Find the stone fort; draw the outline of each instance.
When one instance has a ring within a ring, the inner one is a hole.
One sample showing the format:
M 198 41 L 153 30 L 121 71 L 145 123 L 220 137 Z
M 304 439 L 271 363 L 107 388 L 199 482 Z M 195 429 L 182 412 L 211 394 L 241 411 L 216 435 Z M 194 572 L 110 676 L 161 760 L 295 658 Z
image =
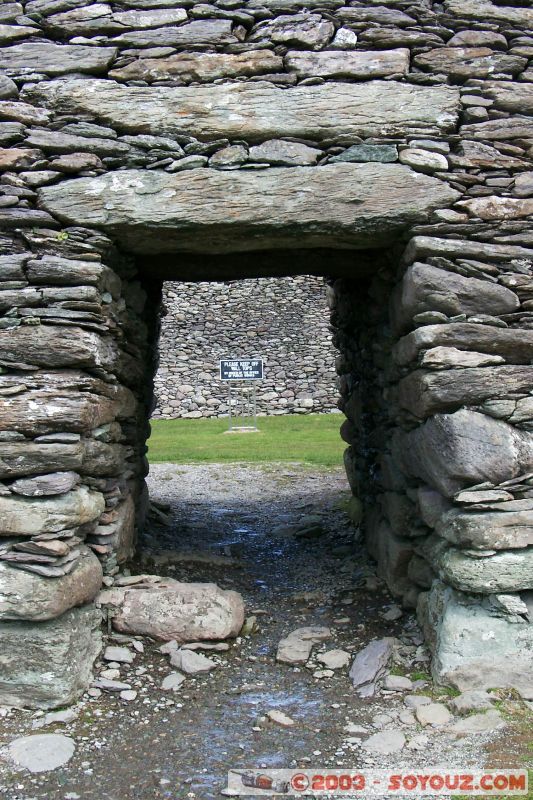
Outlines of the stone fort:
M 100 645 L 101 613 L 94 601 L 105 573 L 113 574 L 132 553 L 146 507 L 146 442 L 152 410 L 163 281 L 207 282 L 311 275 L 327 279 L 338 377 L 346 469 L 369 549 L 392 593 L 407 608 L 415 608 L 433 654 L 434 679 L 458 687 L 530 686 L 533 675 L 533 230 L 533 10 L 527 0 L 249 0 L 118 0 L 93 4 L 84 0 L 29 0 L 0 5 L 0 660 L 0 704 L 50 708 L 71 702 L 86 688 Z
M 258 356 L 264 360 L 264 379 L 256 386 L 256 410 L 261 415 L 279 415 L 337 411 L 338 393 L 336 386 L 335 359 L 338 354 L 332 343 L 327 302 L 327 286 L 322 278 L 308 275 L 285 278 L 263 278 L 214 283 L 172 283 L 164 285 L 162 325 L 159 340 L 159 365 L 154 381 L 156 405 L 153 418 L 182 418 L 227 417 L 229 412 L 228 386 L 220 381 L 219 360 L 224 358 Z

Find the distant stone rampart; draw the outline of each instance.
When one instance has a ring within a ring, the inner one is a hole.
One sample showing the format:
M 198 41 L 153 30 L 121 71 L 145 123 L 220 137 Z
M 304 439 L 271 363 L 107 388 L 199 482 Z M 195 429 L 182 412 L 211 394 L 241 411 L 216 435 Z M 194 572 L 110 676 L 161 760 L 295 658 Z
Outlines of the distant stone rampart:
M 265 278 L 217 283 L 167 283 L 164 290 L 165 312 L 159 342 L 160 364 L 155 381 L 157 404 L 154 416 L 164 418 L 192 418 L 224 416 L 228 415 L 228 388 L 219 380 L 219 362 L 220 358 L 258 356 L 265 361 L 265 379 L 257 383 L 257 406 L 259 413 L 272 415 L 331 411 L 337 408 L 335 364 L 336 349 L 332 345 L 324 279 L 312 276 Z

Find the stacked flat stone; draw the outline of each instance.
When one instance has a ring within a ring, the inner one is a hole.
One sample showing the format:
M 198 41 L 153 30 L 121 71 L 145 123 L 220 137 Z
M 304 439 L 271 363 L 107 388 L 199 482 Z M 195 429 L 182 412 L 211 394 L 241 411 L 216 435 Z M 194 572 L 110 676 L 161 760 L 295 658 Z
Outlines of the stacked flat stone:
M 508 683 L 524 688 L 531 679 L 533 532 L 533 468 L 531 387 L 533 339 L 530 311 L 521 304 L 518 288 L 532 272 L 533 252 L 522 246 L 444 238 L 443 224 L 422 227 L 404 252 L 401 282 L 396 283 L 398 268 L 384 260 L 371 295 L 382 300 L 381 319 L 362 305 L 357 289 L 345 281 L 336 281 L 331 299 L 337 335 L 336 343 L 341 351 L 341 406 L 347 418 L 341 433 L 350 446 L 346 452 L 347 472 L 354 492 L 366 510 L 364 526 L 367 544 L 392 592 L 408 607 L 416 607 L 433 650 L 435 674 L 460 686 Z M 513 241 L 530 236 L 527 228 L 514 227 Z M 359 522 L 362 507 L 357 503 L 352 510 Z
M 263 278 L 234 282 L 165 284 L 163 296 L 165 310 L 159 340 L 159 366 L 154 382 L 157 405 L 153 416 L 163 418 L 224 417 L 228 415 L 228 389 L 220 380 L 219 359 L 231 357 L 262 357 L 265 363 L 264 378 L 257 384 L 256 401 L 258 414 L 267 415 L 299 414 L 336 411 L 338 396 L 335 384 L 335 359 L 337 354 L 332 344 L 324 279 L 312 276 L 297 276 L 293 278 Z
M 514 2 L 509 7 L 484 0 L 121 0 L 116 4 L 31 0 L 0 5 L 0 534 L 2 541 L 0 643 L 5 673 L 0 677 L 0 704 L 60 705 L 73 699 L 87 683 L 93 658 L 99 650 L 93 581 L 72 580 L 78 569 L 89 569 L 96 582 L 95 553 L 111 573 L 132 551 L 136 525 L 142 521 L 145 442 L 162 280 L 226 280 L 298 272 L 334 277 L 330 294 L 352 491 L 363 504 L 366 539 L 392 592 L 408 607 L 416 605 L 432 649 L 434 677 L 461 686 L 522 685 L 532 679 L 533 9 Z M 55 577 L 19 566 L 65 570 Z M 43 487 L 56 494 L 20 494 Z M 361 519 L 356 498 L 349 507 Z
M 103 570 L 112 574 L 133 553 L 136 507 L 141 509 L 144 443 L 151 382 L 142 380 L 143 361 L 148 370 L 151 356 L 138 332 L 142 327 L 140 315 L 146 296 L 141 288 L 120 278 L 131 276 L 131 269 L 105 236 L 73 228 L 63 237 L 52 229 L 24 230 L 3 233 L 0 261 L 0 294 L 4 310 L 0 333 L 0 596 L 0 636 L 8 664 L 0 682 L 2 703 L 51 707 L 73 701 L 88 684 L 92 662 L 100 650 L 100 614 L 92 604 L 101 587 Z M 35 668 L 45 679 L 36 683 L 31 674 Z

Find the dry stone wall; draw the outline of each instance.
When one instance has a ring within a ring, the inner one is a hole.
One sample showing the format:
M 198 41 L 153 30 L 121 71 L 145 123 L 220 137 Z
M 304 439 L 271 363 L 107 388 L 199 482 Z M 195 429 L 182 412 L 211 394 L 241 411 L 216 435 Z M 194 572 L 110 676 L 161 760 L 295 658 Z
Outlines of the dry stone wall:
M 103 568 L 109 580 L 134 548 L 135 526 L 143 522 L 145 458 L 161 282 L 190 274 L 193 253 L 199 280 L 210 278 L 197 254 L 225 256 L 225 278 L 256 277 L 255 251 L 297 250 L 322 249 L 321 273 L 332 278 L 330 293 L 347 448 L 346 467 L 354 495 L 350 510 L 393 593 L 418 612 L 433 652 L 433 675 L 458 686 L 524 685 L 533 679 L 533 482 L 532 429 L 533 355 L 533 11 L 527 3 L 413 0 L 271 0 L 195 2 L 191 0 L 123 0 L 108 4 L 76 0 L 31 0 L 0 5 L 0 552 L 1 571 L 0 648 L 9 669 L 0 676 L 0 704 L 58 706 L 81 693 L 98 647 L 97 615 L 91 603 Z M 338 271 L 334 250 L 353 248 L 353 263 Z
M 312 276 L 298 276 L 294 278 L 260 279 L 220 283 L 169 283 L 164 286 L 163 302 L 165 310 L 159 340 L 159 366 L 154 382 L 157 404 L 153 418 L 194 418 L 228 416 L 228 388 L 219 379 L 219 358 L 260 357 L 264 359 L 264 380 L 257 383 L 257 410 L 259 414 L 276 415 L 291 413 L 329 412 L 337 409 L 338 393 L 336 387 L 335 360 L 337 353 L 332 345 L 324 279 Z

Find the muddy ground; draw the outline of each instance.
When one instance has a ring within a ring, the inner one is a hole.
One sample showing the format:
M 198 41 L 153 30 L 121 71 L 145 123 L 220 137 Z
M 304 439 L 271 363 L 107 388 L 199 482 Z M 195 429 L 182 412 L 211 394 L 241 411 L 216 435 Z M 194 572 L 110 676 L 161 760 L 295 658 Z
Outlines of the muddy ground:
M 190 466 L 163 464 L 152 467 L 149 482 L 152 499 L 158 504 L 142 543 L 142 559 L 128 566 L 132 573 L 151 572 L 184 580 L 211 581 L 243 593 L 248 614 L 257 617 L 257 631 L 234 641 L 227 653 L 207 653 L 220 664 L 213 673 L 187 679 L 178 692 L 161 691 L 161 681 L 171 670 L 167 657 L 158 651 L 159 644 L 143 639 L 144 653 L 137 653 L 133 665 L 122 665 L 119 676 L 138 692 L 132 701 L 106 692 L 96 699 L 85 695 L 77 706 L 79 718 L 67 724 L 53 724 L 37 732 L 64 732 L 76 742 L 75 754 L 68 764 L 51 772 L 32 775 L 0 757 L 1 800 L 142 800 L 195 798 L 209 800 L 221 797 L 228 769 L 271 767 L 419 768 L 438 765 L 457 768 L 491 766 L 523 767 L 528 741 L 526 708 L 512 696 L 499 705 L 514 719 L 504 733 L 467 736 L 459 739 L 443 731 L 401 721 L 398 715 L 406 710 L 402 693 L 381 692 L 373 698 L 361 699 L 350 684 L 347 667 L 326 678 L 317 677 L 316 653 L 339 646 L 354 655 L 373 638 L 397 636 L 401 644 L 392 671 L 415 679 L 416 691 L 447 702 L 450 694 L 431 685 L 428 674 L 428 658 L 413 614 L 405 613 L 392 623 L 381 616 L 396 605 L 379 580 L 343 510 L 349 495 L 343 471 L 286 464 L 262 466 L 220 465 Z M 278 641 L 295 628 L 317 624 L 331 627 L 334 638 L 316 647 L 310 664 L 297 668 L 275 662 Z M 1 711 L 0 746 L 31 732 L 41 716 L 31 711 Z M 382 756 L 366 751 L 362 742 L 377 730 L 403 730 L 407 745 L 399 752 Z M 311 538 L 297 538 L 286 529 L 306 522 L 309 515 L 321 517 Z M 297 724 L 286 729 L 264 718 L 271 709 L 284 710 Z M 363 726 L 365 732 L 351 735 L 349 725 Z M 128 643 L 128 637 L 111 636 L 112 643 Z M 97 662 L 97 673 L 106 666 Z

